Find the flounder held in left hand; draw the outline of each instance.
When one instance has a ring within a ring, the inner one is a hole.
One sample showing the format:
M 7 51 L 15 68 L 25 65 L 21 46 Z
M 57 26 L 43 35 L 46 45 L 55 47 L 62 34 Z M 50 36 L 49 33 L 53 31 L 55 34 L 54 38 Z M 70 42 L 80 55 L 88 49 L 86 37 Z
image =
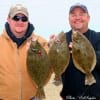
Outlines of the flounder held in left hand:
M 92 74 L 93 69 L 95 68 L 96 62 L 96 55 L 94 49 L 88 39 L 82 34 L 78 32 L 73 32 L 72 35 L 72 44 L 73 42 L 72 50 L 72 54 L 73 62 L 76 68 L 78 69 L 86 75 L 85 80 L 85 85 L 93 85 L 91 84 L 96 83 L 96 81 Z
M 50 79 L 50 73 L 51 67 L 50 69 L 50 64 L 47 53 L 46 52 L 39 42 L 38 41 L 38 40 L 34 41 L 31 41 L 30 48 L 28 49 L 27 56 L 27 67 L 29 74 L 34 82 L 36 83 L 38 87 L 38 92 L 37 90 L 36 98 L 37 96 L 39 100 L 42 100 L 42 98 L 45 98 L 45 94 L 43 88 L 46 83 L 48 79 L 49 77 Z

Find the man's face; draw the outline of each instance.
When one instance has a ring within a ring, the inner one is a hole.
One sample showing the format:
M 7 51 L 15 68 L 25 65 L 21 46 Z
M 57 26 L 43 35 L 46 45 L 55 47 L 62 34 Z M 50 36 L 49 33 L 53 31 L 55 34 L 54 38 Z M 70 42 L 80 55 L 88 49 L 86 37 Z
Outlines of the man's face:
M 12 32 L 15 36 L 20 38 L 20 37 L 24 36 L 24 35 L 26 32 L 28 25 L 28 18 L 22 14 L 18 14 L 16 15 L 12 18 L 9 17 L 8 20 L 9 25 Z
M 82 9 L 78 7 L 74 8 L 74 9 L 69 15 L 69 22 L 71 26 L 72 29 L 75 30 L 83 30 L 88 28 L 88 24 L 90 17 L 88 14 L 89 13 L 87 13 Z

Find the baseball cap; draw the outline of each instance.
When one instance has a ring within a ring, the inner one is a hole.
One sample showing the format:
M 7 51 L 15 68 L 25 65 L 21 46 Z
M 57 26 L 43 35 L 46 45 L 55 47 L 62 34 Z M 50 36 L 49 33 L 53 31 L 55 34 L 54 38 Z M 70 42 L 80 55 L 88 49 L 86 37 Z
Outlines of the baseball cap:
M 78 7 L 84 10 L 84 12 L 88 13 L 88 10 L 86 6 L 82 4 L 78 3 L 76 4 L 71 6 L 69 12 L 70 13 L 76 8 Z
M 8 15 L 12 18 L 17 14 L 19 13 L 24 14 L 27 18 L 29 15 L 27 8 L 23 5 L 21 4 L 16 4 L 11 7 Z

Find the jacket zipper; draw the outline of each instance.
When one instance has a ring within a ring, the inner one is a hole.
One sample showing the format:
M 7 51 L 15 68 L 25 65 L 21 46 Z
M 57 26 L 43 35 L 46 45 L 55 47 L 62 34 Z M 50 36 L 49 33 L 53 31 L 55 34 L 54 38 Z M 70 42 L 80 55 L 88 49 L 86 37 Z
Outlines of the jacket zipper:
M 19 52 L 19 48 L 17 48 L 17 63 L 18 61 L 17 65 L 18 69 L 18 72 L 19 76 L 18 74 L 20 84 L 19 95 L 19 100 L 22 100 L 22 76 L 21 70 L 20 66 L 21 68 L 20 64 L 20 60 L 19 57 L 20 59 L 19 55 L 20 56 Z

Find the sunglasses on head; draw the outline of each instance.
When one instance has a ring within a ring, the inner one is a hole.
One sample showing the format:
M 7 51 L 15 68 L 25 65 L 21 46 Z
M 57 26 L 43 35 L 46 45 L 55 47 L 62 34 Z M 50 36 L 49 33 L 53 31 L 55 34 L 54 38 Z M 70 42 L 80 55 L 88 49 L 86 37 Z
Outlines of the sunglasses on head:
M 27 22 L 28 20 L 29 19 L 25 16 L 15 16 L 11 19 L 15 20 L 13 21 L 17 21 L 21 20 L 23 22 Z

